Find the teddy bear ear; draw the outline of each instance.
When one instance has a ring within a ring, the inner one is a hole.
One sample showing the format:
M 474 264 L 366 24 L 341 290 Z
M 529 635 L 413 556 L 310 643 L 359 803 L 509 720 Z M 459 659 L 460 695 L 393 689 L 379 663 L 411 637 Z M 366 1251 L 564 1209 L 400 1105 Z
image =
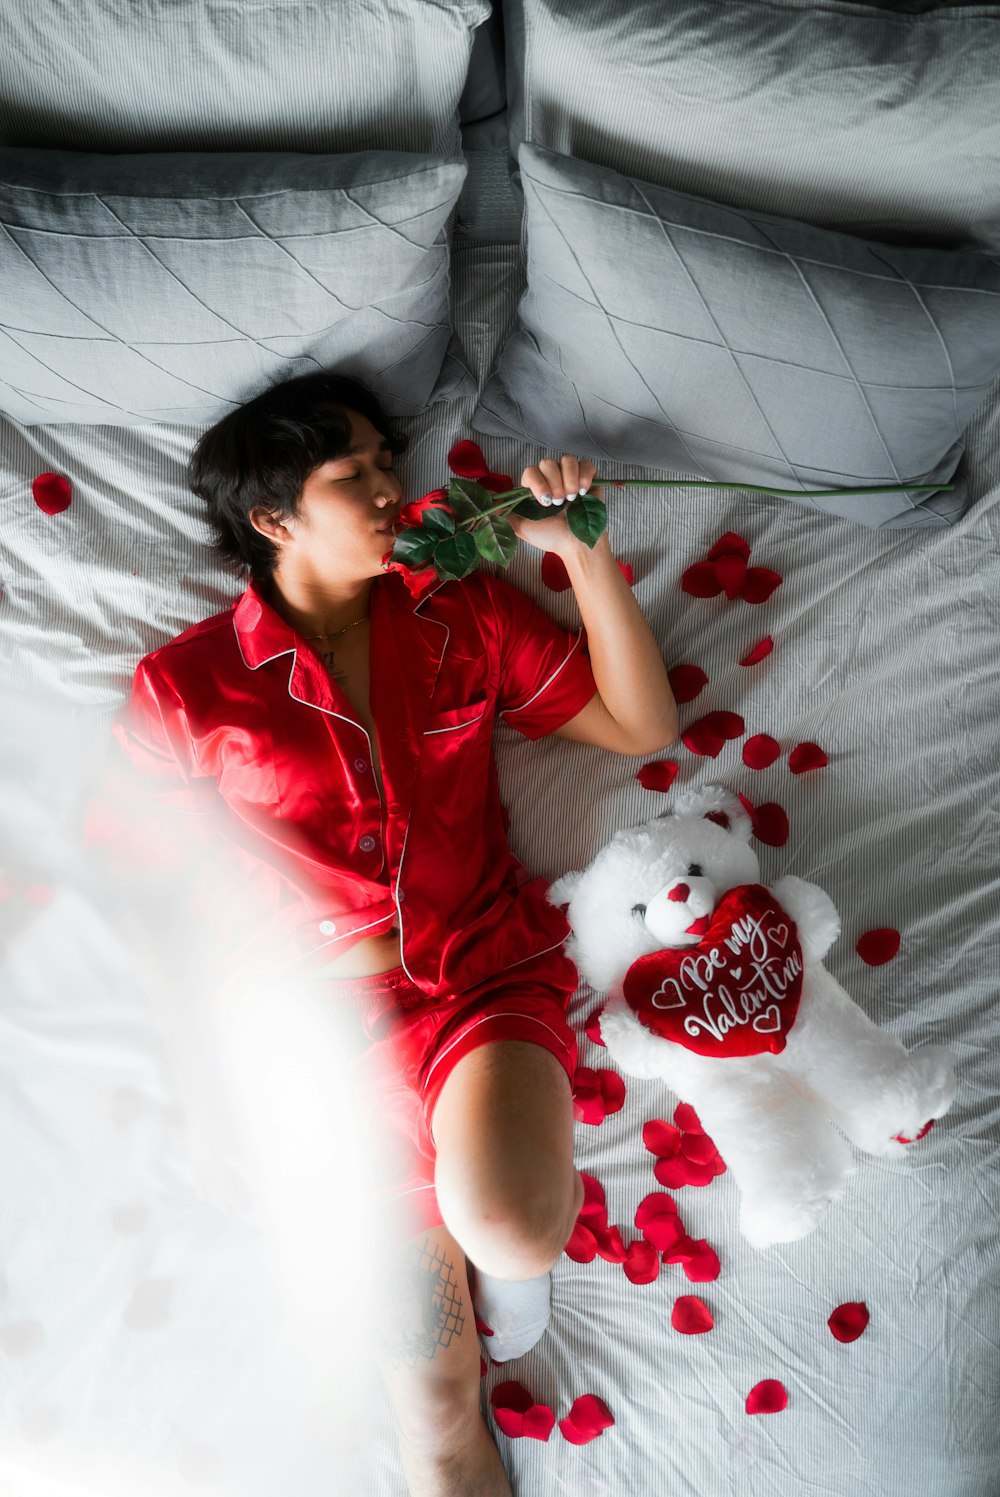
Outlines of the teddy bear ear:
M 749 843 L 752 831 L 752 822 L 737 796 L 719 785 L 707 785 L 700 788 L 682 791 L 678 796 L 674 806 L 674 814 L 680 816 L 703 817 L 721 826 L 741 840 Z
M 550 884 L 545 895 L 547 901 L 551 904 L 558 906 L 566 904 L 571 900 L 583 877 L 582 871 L 570 871 L 559 877 Z

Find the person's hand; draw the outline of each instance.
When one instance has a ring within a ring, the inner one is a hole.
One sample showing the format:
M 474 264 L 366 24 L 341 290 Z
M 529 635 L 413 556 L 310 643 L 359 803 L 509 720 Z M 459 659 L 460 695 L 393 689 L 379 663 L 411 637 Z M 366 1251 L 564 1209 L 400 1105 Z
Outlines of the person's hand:
M 580 494 L 588 492 L 596 470 L 595 464 L 587 459 L 579 459 L 570 454 L 564 454 L 561 459 L 543 458 L 537 464 L 525 468 L 520 479 L 521 486 L 529 488 L 540 503 L 551 506 L 556 511 L 551 519 L 531 520 L 512 512 L 507 517 L 518 538 L 546 552 L 563 555 L 573 552 L 584 544 L 574 536 L 566 521 L 566 509 Z M 595 497 L 604 498 L 601 490 L 594 490 Z

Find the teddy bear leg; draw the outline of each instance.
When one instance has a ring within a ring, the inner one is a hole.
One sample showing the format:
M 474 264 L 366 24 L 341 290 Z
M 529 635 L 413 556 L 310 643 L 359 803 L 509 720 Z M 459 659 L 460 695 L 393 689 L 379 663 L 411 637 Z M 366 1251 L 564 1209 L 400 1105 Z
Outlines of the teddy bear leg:
M 808 1002 L 802 1004 L 782 1060 L 821 1097 L 828 1115 L 857 1147 L 868 1153 L 885 1157 L 903 1155 L 907 1145 L 896 1137 L 912 1141 L 926 1124 L 946 1113 L 954 1098 L 956 1085 L 950 1054 L 943 1047 L 931 1045 L 909 1054 L 899 1040 L 874 1024 L 829 973 L 823 970 L 811 981 Z
M 817 1108 L 817 1099 L 795 1078 L 756 1058 L 738 1082 L 730 1068 L 740 1062 L 726 1061 L 727 1087 L 699 1097 L 687 1086 L 682 1095 L 691 1102 L 742 1192 L 740 1224 L 744 1237 L 756 1248 L 798 1240 L 814 1230 L 830 1204 L 840 1196 L 854 1167 L 850 1149 Z

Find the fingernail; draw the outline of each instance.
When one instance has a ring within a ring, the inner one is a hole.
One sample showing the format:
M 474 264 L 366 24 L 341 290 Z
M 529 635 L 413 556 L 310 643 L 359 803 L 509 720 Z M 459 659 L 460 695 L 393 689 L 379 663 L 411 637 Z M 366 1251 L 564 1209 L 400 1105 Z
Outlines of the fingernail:
M 538 501 L 544 505 L 549 505 L 553 502 L 552 497 L 550 494 L 545 493 L 538 496 Z
M 563 504 L 564 500 L 564 496 L 559 496 L 554 498 L 553 502 L 558 506 Z
M 580 487 L 578 491 L 578 496 L 582 496 L 588 492 L 588 487 Z

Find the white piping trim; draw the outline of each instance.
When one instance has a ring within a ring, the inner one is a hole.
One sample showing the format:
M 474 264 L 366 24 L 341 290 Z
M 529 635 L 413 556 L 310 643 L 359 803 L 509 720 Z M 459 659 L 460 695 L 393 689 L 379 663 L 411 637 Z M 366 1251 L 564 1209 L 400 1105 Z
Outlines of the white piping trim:
M 440 733 L 456 730 L 465 727 L 481 720 L 485 714 L 485 710 L 474 718 L 466 719 L 459 723 L 451 725 L 447 727 L 435 729 L 427 729 L 423 730 L 423 736 L 431 736 Z
M 582 641 L 583 629 L 581 628 L 577 633 L 574 645 L 567 654 L 563 661 L 529 700 L 523 703 L 518 707 L 503 709 L 500 715 L 509 715 L 524 710 L 534 701 L 549 687 L 556 677 L 565 667 Z
M 495 1020 L 514 1018 L 531 1021 L 538 1024 L 545 1029 L 558 1040 L 562 1039 L 549 1025 L 534 1015 L 506 1011 L 502 1013 L 486 1014 L 477 1019 L 437 1055 L 427 1073 L 427 1079 L 454 1047 L 463 1042 L 468 1034 L 475 1028 L 482 1024 Z

